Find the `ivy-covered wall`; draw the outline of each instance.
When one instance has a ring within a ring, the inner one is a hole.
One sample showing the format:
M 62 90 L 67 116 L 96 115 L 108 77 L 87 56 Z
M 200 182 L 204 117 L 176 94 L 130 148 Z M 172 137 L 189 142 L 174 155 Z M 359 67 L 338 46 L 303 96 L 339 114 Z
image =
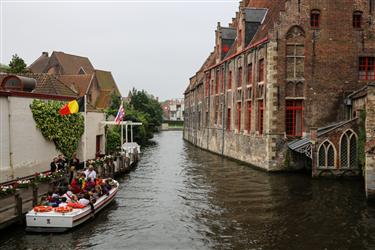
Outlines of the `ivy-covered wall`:
M 79 113 L 68 115 L 62 116 L 59 114 L 59 110 L 64 104 L 64 102 L 54 101 L 34 100 L 30 106 L 36 126 L 41 132 L 46 139 L 53 141 L 57 149 L 67 157 L 71 158 L 73 154 L 77 151 L 80 139 L 84 132 L 84 117 Z

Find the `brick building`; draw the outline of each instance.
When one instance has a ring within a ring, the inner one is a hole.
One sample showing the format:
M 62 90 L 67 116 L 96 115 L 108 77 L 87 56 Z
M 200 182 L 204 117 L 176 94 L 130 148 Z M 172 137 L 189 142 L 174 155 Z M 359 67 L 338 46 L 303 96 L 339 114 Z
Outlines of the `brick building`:
M 42 52 L 42 55 L 33 62 L 28 68 L 32 73 L 47 74 L 54 76 L 70 88 L 81 96 L 87 95 L 88 102 L 94 107 L 99 110 L 107 109 L 111 104 L 111 95 L 121 95 L 116 83 L 110 71 L 99 70 L 95 69 L 89 59 L 85 57 L 69 54 L 62 52 L 53 51 L 51 55 L 46 52 Z
M 161 106 L 163 110 L 163 119 L 169 121 L 167 120 L 176 121 L 178 120 L 183 121 L 184 117 L 184 100 L 182 99 L 169 99 L 171 100 L 167 100 L 161 103 Z
M 184 138 L 196 145 L 207 150 L 243 161 L 269 171 L 274 171 L 298 168 L 302 166 L 315 169 L 313 173 L 318 174 L 317 169 L 335 169 L 341 172 L 341 168 L 357 167 L 353 159 L 353 165 L 342 163 L 339 144 L 344 142 L 341 138 L 346 138 L 347 147 L 358 147 L 358 118 L 354 117 L 349 106 L 344 101 L 348 95 L 375 80 L 375 38 L 374 34 L 375 0 L 245 0 L 240 2 L 239 10 L 227 28 L 217 24 L 215 47 L 196 74 L 190 78 L 190 82 L 185 92 L 185 119 Z M 298 160 L 289 158 L 293 152 L 307 157 L 303 158 L 304 164 L 293 164 Z M 335 146 L 326 138 L 330 136 L 335 137 L 337 142 Z M 345 161 L 351 161 L 349 149 Z M 354 169 L 351 173 L 358 174 Z

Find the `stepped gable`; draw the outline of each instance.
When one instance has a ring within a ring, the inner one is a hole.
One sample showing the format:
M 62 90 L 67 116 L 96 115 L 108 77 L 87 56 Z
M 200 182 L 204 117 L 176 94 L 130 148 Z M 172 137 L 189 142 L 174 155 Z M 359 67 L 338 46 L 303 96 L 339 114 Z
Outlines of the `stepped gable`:
M 253 8 L 267 8 L 268 10 L 265 18 L 263 22 L 258 29 L 258 30 L 253 38 L 250 42 L 248 46 L 251 46 L 257 43 L 263 39 L 267 38 L 268 34 L 268 33 L 273 27 L 274 23 L 276 23 L 279 17 L 280 13 L 281 12 L 285 10 L 285 4 L 286 0 L 250 0 L 248 6 L 246 7 Z

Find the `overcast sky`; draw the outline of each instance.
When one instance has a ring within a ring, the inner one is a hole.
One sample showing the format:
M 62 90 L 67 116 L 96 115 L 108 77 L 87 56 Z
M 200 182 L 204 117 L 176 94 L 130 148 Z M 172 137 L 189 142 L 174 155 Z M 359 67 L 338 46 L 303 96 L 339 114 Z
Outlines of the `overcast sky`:
M 28 65 L 41 55 L 42 51 L 59 51 L 88 57 L 95 68 L 111 71 L 123 95 L 126 95 L 131 88 L 143 89 L 163 100 L 171 98 L 181 98 L 191 76 L 197 71 L 214 47 L 214 33 L 218 20 L 223 25 L 227 25 L 238 9 L 238 1 L 224 0 L 212 2 L 204 1 L 142 2 L 132 1 L 90 2 L 68 3 L 61 1 L 29 1 L 0 0 L 2 9 L 1 18 L 1 49 L 0 62 L 8 64 L 13 54 L 17 54 L 25 60 Z

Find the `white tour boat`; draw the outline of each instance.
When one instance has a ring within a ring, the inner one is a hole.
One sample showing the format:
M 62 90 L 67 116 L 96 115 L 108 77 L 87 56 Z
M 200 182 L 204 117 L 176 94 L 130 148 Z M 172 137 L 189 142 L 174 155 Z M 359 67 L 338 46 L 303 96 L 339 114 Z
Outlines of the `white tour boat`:
M 54 208 L 50 211 L 44 212 L 37 212 L 33 209 L 26 214 L 26 231 L 31 232 L 63 232 L 73 228 L 81 224 L 91 218 L 95 214 L 101 210 L 112 201 L 113 201 L 118 191 L 119 185 L 117 181 L 113 180 L 115 184 L 112 188 L 107 195 L 104 195 L 99 198 L 92 207 L 89 205 L 83 208 L 74 208 L 70 211 L 64 212 L 56 212 Z

